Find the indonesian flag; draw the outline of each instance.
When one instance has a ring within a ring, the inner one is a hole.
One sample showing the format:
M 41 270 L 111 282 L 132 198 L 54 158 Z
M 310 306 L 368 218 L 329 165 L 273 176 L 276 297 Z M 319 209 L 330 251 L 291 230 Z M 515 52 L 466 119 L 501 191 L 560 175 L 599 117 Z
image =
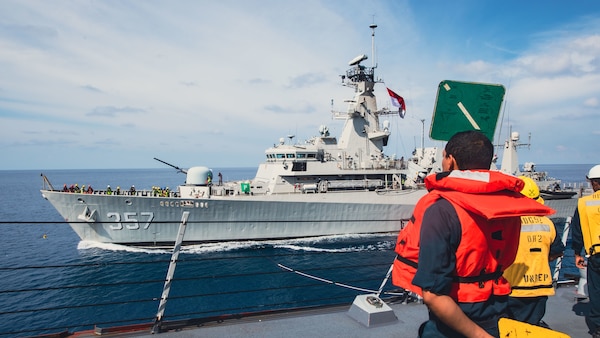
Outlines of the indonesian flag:
M 399 113 L 401 118 L 404 118 L 406 111 L 405 102 L 403 98 L 399 95 L 388 88 L 386 87 L 387 90 L 391 100 L 392 105 L 398 108 L 399 109 Z

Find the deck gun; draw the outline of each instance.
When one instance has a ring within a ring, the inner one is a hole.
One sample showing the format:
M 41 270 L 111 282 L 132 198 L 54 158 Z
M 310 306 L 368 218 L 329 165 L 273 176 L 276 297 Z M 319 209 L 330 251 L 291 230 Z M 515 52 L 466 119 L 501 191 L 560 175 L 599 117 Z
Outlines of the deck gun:
M 179 167 L 164 161 L 157 158 L 154 158 L 154 160 L 156 160 L 169 166 L 175 169 L 179 172 L 186 174 L 187 174 L 187 171 Z

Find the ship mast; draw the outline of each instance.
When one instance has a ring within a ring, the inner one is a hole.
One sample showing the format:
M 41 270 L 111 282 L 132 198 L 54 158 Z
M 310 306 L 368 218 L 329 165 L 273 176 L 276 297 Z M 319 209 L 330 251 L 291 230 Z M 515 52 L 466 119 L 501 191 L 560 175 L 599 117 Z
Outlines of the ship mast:
M 372 68 L 376 68 L 377 67 L 375 53 L 375 28 L 377 28 L 377 25 L 375 24 L 371 24 L 370 27 L 372 30 L 372 54 L 371 52 L 372 58 Z

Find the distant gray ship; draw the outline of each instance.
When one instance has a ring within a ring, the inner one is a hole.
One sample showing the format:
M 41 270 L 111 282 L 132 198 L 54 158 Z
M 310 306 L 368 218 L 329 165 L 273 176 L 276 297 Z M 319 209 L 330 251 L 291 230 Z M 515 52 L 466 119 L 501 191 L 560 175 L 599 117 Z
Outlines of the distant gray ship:
M 528 143 L 519 143 L 520 136 L 518 132 L 512 131 L 508 139 L 504 143 L 504 147 L 500 171 L 517 176 L 524 176 L 529 177 L 536 182 L 540 190 L 540 195 L 544 200 L 559 199 L 570 199 L 578 193 L 570 189 L 568 190 L 561 187 L 561 180 L 549 176 L 547 172 L 543 171 L 536 171 L 534 162 L 525 162 L 523 166 L 523 170 L 520 170 L 518 157 L 517 148 L 521 146 L 530 146 L 530 139 Z
M 416 150 L 414 156 L 405 160 L 383 153 L 390 136 L 389 121 L 380 121 L 380 117 L 399 113 L 388 108 L 378 109 L 373 87 L 382 81 L 375 79 L 375 65 L 368 67 L 361 64 L 367 59 L 367 55 L 360 55 L 349 62 L 350 69 L 342 77 L 343 85 L 353 88 L 355 93 L 346 112 L 332 112 L 336 118 L 346 120 L 340 139 L 330 136 L 327 126 L 321 126 L 319 135 L 301 144 L 293 143 L 293 135 L 266 150 L 266 161 L 259 165 L 255 178 L 249 181 L 214 183 L 211 170 L 206 167 L 191 167 L 186 172 L 186 182 L 174 191 L 142 190 L 118 194 L 96 191 L 90 194 L 56 191 L 47 179 L 42 194 L 71 226 L 82 240 L 133 245 L 154 246 L 173 245 L 178 236 L 179 223 L 186 222 L 186 228 L 183 243 L 276 239 L 348 234 L 398 232 L 404 222 L 410 218 L 415 204 L 426 191 L 422 187 L 423 178 L 432 171 L 440 171 L 441 158 L 437 148 L 421 148 Z

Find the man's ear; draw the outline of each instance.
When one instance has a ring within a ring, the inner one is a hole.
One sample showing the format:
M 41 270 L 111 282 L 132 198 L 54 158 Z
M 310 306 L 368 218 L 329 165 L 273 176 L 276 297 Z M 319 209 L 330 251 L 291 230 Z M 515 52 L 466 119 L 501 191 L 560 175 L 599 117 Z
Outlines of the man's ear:
M 453 155 L 452 156 L 451 154 L 447 156 L 450 162 L 450 166 L 449 171 L 455 170 L 459 169 L 458 168 L 456 161 L 456 160 Z

